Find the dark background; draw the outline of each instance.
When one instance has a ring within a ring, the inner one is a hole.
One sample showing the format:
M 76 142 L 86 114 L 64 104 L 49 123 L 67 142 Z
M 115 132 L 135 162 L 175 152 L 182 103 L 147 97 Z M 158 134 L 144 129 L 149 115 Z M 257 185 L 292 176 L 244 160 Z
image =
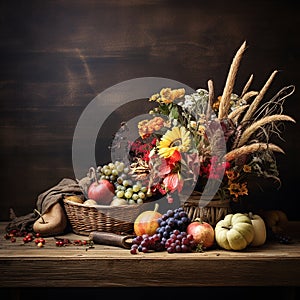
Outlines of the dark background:
M 260 89 L 275 68 L 280 70 L 266 96 L 270 98 L 282 87 L 292 84 L 296 85 L 296 91 L 285 103 L 285 113 L 296 119 L 297 124 L 286 124 L 283 140 L 279 144 L 287 153 L 276 155 L 282 183 L 281 190 L 271 189 L 251 196 L 264 207 L 284 209 L 292 220 L 300 220 L 296 207 L 298 203 L 298 178 L 300 146 L 299 142 L 300 64 L 299 51 L 300 47 L 299 10 L 295 7 L 296 1 L 142 1 L 94 1 L 90 0 L 60 1 L 11 1 L 1 1 L 0 12 L 0 133 L 1 187 L 0 220 L 9 220 L 9 208 L 13 208 L 18 216 L 33 211 L 38 195 L 51 187 L 64 177 L 74 177 L 72 162 L 72 138 L 78 119 L 85 108 L 95 96 L 112 86 L 123 81 L 140 77 L 163 77 L 179 81 L 193 88 L 207 87 L 207 79 L 213 79 L 217 95 L 222 92 L 229 67 L 235 52 L 246 39 L 248 45 L 239 70 L 235 90 L 238 94 L 251 74 L 255 74 L 252 89 Z M 105 160 L 108 152 L 107 146 L 112 133 L 106 133 L 106 139 L 97 150 L 97 156 Z M 132 108 L 128 107 L 121 119 L 114 119 L 114 126 L 127 117 L 125 113 L 132 114 Z
M 1 187 L 0 220 L 9 220 L 9 207 L 13 207 L 18 216 L 31 212 L 39 194 L 56 184 L 62 177 L 74 177 L 72 165 L 72 139 L 76 124 L 82 112 L 95 96 L 112 86 L 123 81 L 140 77 L 164 77 L 182 82 L 194 88 L 205 87 L 208 79 L 213 79 L 217 95 L 222 92 L 230 63 L 234 54 L 245 39 L 248 45 L 241 64 L 235 90 L 239 92 L 251 74 L 255 74 L 252 89 L 260 89 L 274 69 L 280 70 L 266 96 L 270 97 L 282 87 L 292 84 L 296 85 L 296 92 L 285 102 L 285 112 L 297 120 L 297 124 L 286 124 L 284 139 L 280 144 L 287 154 L 277 156 L 283 186 L 279 191 L 274 189 L 257 193 L 256 200 L 264 207 L 284 209 L 291 220 L 300 220 L 298 209 L 298 178 L 300 145 L 299 141 L 300 65 L 300 38 L 299 10 L 295 6 L 297 1 L 240 1 L 236 0 L 222 1 L 173 1 L 169 0 L 153 1 L 142 0 L 116 1 L 69 0 L 59 1 L 1 1 L 0 5 L 0 158 L 1 168 L 0 177 Z M 0 291 L 9 299 L 56 298 L 98 296 L 108 290 L 65 290 L 50 288 L 48 290 L 28 289 L 12 289 Z M 243 288 L 189 289 L 181 289 L 184 297 L 191 295 L 224 298 L 225 294 L 239 296 L 245 292 Z M 259 300 L 265 291 L 274 299 L 296 299 L 299 289 L 282 289 L 273 287 L 269 289 L 252 288 L 246 291 Z M 106 160 L 110 134 L 106 132 L 106 138 L 102 148 L 97 146 L 97 158 Z M 120 292 L 135 297 L 146 294 L 148 290 L 110 290 L 110 293 Z M 133 112 L 130 106 L 124 113 L 124 118 Z M 178 294 L 178 289 L 168 289 L 168 293 Z M 155 296 L 162 292 L 151 289 Z

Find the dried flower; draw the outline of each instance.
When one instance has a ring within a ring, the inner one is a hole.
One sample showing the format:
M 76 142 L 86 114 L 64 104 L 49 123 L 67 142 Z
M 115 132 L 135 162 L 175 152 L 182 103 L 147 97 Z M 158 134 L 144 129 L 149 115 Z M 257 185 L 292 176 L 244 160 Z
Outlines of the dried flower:
M 282 133 L 279 125 L 283 122 L 296 122 L 293 118 L 283 114 L 283 101 L 294 92 L 294 86 L 284 87 L 271 99 L 263 103 L 264 97 L 277 72 L 273 72 L 261 89 L 257 91 L 249 90 L 253 79 L 252 73 L 240 95 L 234 92 L 234 85 L 242 55 L 246 49 L 246 42 L 244 42 L 237 52 L 232 61 L 222 95 L 214 96 L 213 83 L 210 79 L 208 83 L 208 90 L 200 88 L 191 94 L 186 94 L 183 88 L 173 90 L 167 87 L 152 95 L 149 100 L 157 103 L 157 107 L 149 113 L 154 117 L 150 120 L 143 120 L 137 125 L 142 140 L 132 145 L 132 158 L 137 167 L 142 165 L 135 160 L 138 158 L 147 161 L 147 173 L 150 177 L 149 182 L 149 188 L 152 192 L 167 196 L 170 201 L 174 198 L 169 193 L 181 192 L 186 184 L 194 185 L 196 190 L 201 192 L 209 180 L 218 183 L 218 193 L 226 198 L 230 197 L 235 202 L 249 193 L 248 186 L 248 177 L 253 176 L 271 178 L 280 183 L 274 152 L 284 152 L 279 146 L 271 142 L 273 134 L 280 138 Z

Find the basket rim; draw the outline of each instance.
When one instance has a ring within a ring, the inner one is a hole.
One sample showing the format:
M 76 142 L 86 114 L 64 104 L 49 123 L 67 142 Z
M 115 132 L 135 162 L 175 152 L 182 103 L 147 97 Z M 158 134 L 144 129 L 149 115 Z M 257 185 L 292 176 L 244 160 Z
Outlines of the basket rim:
M 72 201 L 67 199 L 63 199 L 63 202 L 71 205 L 76 206 L 87 208 L 95 208 L 100 210 L 101 209 L 107 210 L 108 209 L 117 209 L 121 208 L 124 209 L 133 208 L 139 208 L 144 205 L 148 204 L 150 203 L 133 204 L 115 205 L 117 206 L 106 205 L 102 205 L 98 204 L 94 205 L 84 205 L 84 203 L 80 203 Z

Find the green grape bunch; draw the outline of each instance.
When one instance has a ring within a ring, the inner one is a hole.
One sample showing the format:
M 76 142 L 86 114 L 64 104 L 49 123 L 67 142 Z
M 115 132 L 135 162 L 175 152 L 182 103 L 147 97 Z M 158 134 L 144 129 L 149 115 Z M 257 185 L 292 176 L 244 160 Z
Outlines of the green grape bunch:
M 97 176 L 99 180 L 104 179 L 108 180 L 114 184 L 115 190 L 115 197 L 126 200 L 128 204 L 142 204 L 153 195 L 149 191 L 148 193 L 148 188 L 143 182 L 138 180 L 134 180 L 129 173 L 130 173 L 130 169 L 124 162 L 120 161 L 111 162 L 97 167 Z

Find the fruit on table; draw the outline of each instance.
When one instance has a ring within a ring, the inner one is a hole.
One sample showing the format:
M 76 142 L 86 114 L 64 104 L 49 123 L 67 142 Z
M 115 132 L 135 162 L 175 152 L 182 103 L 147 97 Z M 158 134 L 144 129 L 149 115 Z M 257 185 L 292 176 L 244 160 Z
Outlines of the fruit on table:
M 132 244 L 131 253 L 136 255 L 139 251 L 145 253 L 151 251 L 162 251 L 167 250 L 168 253 L 187 252 L 191 252 L 195 248 L 195 244 L 192 236 L 187 234 L 186 231 L 188 225 L 191 221 L 183 207 L 179 207 L 172 210 L 172 209 L 167 210 L 158 220 L 159 226 L 156 230 L 156 233 L 153 235 L 142 234 L 144 235 L 138 235 L 133 239 Z
M 254 238 L 250 245 L 253 246 L 260 246 L 264 244 L 265 243 L 267 234 L 266 230 L 266 226 L 264 221 L 261 216 L 257 214 L 252 214 L 254 213 L 250 212 L 246 215 L 251 219 L 252 224 L 254 228 Z
M 288 223 L 288 218 L 285 212 L 281 210 L 267 210 L 261 212 L 261 215 L 264 220 L 267 227 L 271 229 L 273 233 L 281 233 L 285 231 L 287 227 Z
M 63 233 L 67 225 L 67 218 L 63 209 L 60 203 L 56 202 L 58 203 L 53 204 L 49 209 L 34 222 L 33 227 L 33 231 L 37 233 L 39 233 L 45 236 L 55 235 Z
M 151 235 L 155 234 L 156 230 L 159 226 L 159 224 L 158 219 L 162 217 L 162 214 L 158 212 L 159 205 L 156 203 L 153 211 L 148 210 L 143 212 L 138 215 L 134 222 L 134 233 L 138 236 L 145 234 Z
M 241 250 L 245 248 L 253 241 L 255 232 L 251 220 L 247 215 L 240 213 L 233 214 L 228 214 L 221 220 L 216 224 L 215 229 L 215 238 L 218 245 L 223 248 L 227 250 Z
M 199 244 L 204 248 L 208 248 L 212 247 L 215 241 L 215 233 L 213 228 L 209 223 L 201 221 L 201 219 L 197 218 L 194 221 L 189 224 L 186 231 L 187 233 L 192 235 L 195 242 L 198 246 Z

